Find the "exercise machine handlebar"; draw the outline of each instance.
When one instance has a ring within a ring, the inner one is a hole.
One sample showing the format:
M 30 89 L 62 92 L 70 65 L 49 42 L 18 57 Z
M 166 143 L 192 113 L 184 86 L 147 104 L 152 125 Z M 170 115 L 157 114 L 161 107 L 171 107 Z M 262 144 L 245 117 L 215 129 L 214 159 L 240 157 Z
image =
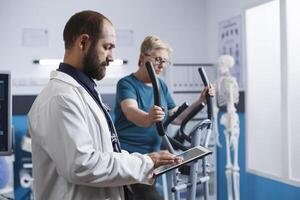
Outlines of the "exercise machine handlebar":
M 163 124 L 164 128 L 166 129 L 168 125 L 174 121 L 187 107 L 188 109 L 188 105 L 185 101 L 180 107 L 178 107 L 177 111 L 172 115 L 169 117 L 167 119 Z
M 156 128 L 160 136 L 163 137 L 163 138 L 166 143 L 167 147 L 171 153 L 174 153 L 173 145 L 177 148 L 179 148 L 183 150 L 187 150 L 188 148 L 184 146 L 184 145 L 172 138 L 171 138 L 166 134 L 164 124 L 163 126 L 162 122 L 156 122 Z M 150 62 L 146 62 L 146 67 L 150 78 L 152 83 L 154 95 L 154 104 L 158 106 L 161 106 L 160 99 L 160 94 L 158 85 L 158 81 L 153 69 L 152 65 Z M 185 103 L 184 104 L 180 106 L 180 107 L 176 113 L 174 113 L 175 116 L 171 118 L 169 124 L 189 106 Z
M 207 118 L 212 121 L 213 114 L 212 101 L 212 95 L 211 97 L 208 93 L 206 97 L 207 105 L 207 116 L 208 116 Z M 205 87 L 209 85 L 209 81 L 203 68 L 201 67 L 202 68 L 198 68 L 198 71 L 200 75 L 202 80 Z
M 200 111 L 202 110 L 203 106 L 201 103 L 200 105 L 196 106 L 183 120 L 180 129 L 181 134 L 180 134 L 184 139 L 188 141 L 190 140 L 186 133 L 185 132 L 185 127 L 188 122 Z M 207 107 L 207 117 L 211 122 L 212 120 L 212 98 L 208 93 L 206 97 Z M 202 81 L 205 87 L 209 85 L 209 81 L 203 68 L 201 67 L 197 69 L 199 73 Z
M 160 95 L 158 83 L 158 81 L 153 68 L 152 64 L 150 62 L 146 62 L 145 64 L 148 72 L 149 77 L 150 77 L 153 89 L 154 95 L 154 104 L 157 106 L 161 106 Z M 164 127 L 161 121 L 160 122 L 156 122 L 156 127 L 158 132 L 160 136 L 162 136 L 166 135 Z

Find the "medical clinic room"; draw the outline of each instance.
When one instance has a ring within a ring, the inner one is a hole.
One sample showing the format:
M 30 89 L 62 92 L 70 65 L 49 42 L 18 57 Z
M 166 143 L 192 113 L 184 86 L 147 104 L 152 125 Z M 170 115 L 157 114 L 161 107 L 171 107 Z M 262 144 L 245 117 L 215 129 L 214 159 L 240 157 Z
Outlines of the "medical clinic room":
M 300 0 L 159 0 L 42 0 L 0 0 L 0 200 L 300 200 L 300 120 L 300 78 Z

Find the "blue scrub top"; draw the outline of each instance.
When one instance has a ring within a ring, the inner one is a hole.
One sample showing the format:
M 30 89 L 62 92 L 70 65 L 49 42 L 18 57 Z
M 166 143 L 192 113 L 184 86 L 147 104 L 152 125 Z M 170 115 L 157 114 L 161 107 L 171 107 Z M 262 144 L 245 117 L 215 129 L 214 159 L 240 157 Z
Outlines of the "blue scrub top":
M 115 125 L 121 145 L 121 148 L 126 150 L 131 153 L 134 152 L 138 152 L 143 154 L 158 151 L 160 150 L 161 138 L 158 133 L 154 124 L 149 128 L 144 128 L 136 126 L 133 122 L 128 121 L 121 109 L 120 103 L 126 99 L 132 99 L 136 100 L 139 108 L 140 109 L 148 113 L 150 109 L 154 105 L 153 92 L 152 86 L 148 86 L 131 74 L 123 78 L 118 82 L 117 86 L 115 112 Z M 159 82 L 161 101 L 161 105 L 164 109 L 166 114 L 165 120 L 168 114 L 168 110 L 172 109 L 177 106 L 169 93 L 168 89 L 164 81 L 158 78 Z

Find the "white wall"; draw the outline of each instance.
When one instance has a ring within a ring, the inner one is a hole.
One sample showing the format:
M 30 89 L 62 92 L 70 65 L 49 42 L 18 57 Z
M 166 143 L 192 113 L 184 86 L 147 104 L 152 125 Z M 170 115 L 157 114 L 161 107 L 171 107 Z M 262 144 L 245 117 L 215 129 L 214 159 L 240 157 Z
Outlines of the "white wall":
M 14 85 L 13 90 L 14 94 L 38 93 L 40 89 L 40 84 L 44 84 L 46 79 L 53 68 L 39 66 L 32 64 L 32 60 L 40 58 L 62 58 L 64 53 L 62 33 L 65 24 L 71 15 L 80 10 L 89 9 L 99 11 L 111 19 L 117 30 L 133 30 L 133 45 L 117 47 L 115 51 L 115 57 L 126 59 L 130 62 L 123 69 L 115 68 L 110 70 L 108 76 L 113 77 L 119 77 L 134 71 L 137 67 L 137 61 L 139 46 L 144 37 L 150 34 L 156 34 L 170 43 L 174 50 L 172 62 L 202 62 L 206 56 L 204 45 L 204 1 L 194 0 L 185 1 L 181 0 L 167 0 L 163 1 L 155 0 L 150 1 L 144 0 L 132 0 L 128 1 L 120 0 L 75 0 L 71 1 L 51 0 L 25 0 L 21 1 L 15 0 L 0 0 L 0 23 L 1 27 L 0 36 L 0 70 L 11 70 Z M 22 44 L 22 28 L 44 29 L 48 30 L 48 46 L 42 47 L 24 47 Z M 18 85 L 24 85 L 21 87 L 15 87 Z

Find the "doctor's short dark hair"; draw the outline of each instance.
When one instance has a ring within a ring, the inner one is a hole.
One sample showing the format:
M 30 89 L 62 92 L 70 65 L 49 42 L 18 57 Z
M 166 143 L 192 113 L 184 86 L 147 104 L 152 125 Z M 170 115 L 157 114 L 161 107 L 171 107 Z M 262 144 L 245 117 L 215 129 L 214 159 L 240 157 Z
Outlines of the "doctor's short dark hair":
M 72 48 L 74 43 L 75 39 L 82 34 L 88 34 L 93 42 L 94 42 L 100 39 L 102 32 L 103 24 L 104 20 L 106 20 L 111 23 L 111 22 L 108 18 L 101 14 L 95 11 L 87 10 L 76 13 L 72 16 L 68 21 L 65 26 L 63 33 L 63 37 L 65 45 L 65 50 Z

